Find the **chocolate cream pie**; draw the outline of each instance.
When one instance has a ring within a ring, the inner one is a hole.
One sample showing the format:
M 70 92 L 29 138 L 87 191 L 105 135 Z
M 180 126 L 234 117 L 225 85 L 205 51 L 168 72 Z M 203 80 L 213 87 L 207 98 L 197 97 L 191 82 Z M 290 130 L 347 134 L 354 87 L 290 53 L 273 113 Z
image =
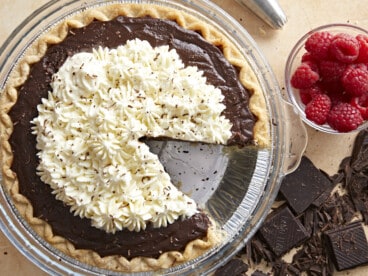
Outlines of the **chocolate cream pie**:
M 226 145 L 267 147 L 269 143 L 268 119 L 265 101 L 254 74 L 245 60 L 233 45 L 215 28 L 184 12 L 161 6 L 140 4 L 114 4 L 83 12 L 65 20 L 40 37 L 27 51 L 12 73 L 1 97 L 1 161 L 4 183 L 20 213 L 40 236 L 56 248 L 82 262 L 102 268 L 123 271 L 144 271 L 170 267 L 197 257 L 217 244 L 221 236 L 214 222 L 197 205 L 195 201 L 172 184 L 157 156 L 151 152 L 142 139 L 170 139 Z

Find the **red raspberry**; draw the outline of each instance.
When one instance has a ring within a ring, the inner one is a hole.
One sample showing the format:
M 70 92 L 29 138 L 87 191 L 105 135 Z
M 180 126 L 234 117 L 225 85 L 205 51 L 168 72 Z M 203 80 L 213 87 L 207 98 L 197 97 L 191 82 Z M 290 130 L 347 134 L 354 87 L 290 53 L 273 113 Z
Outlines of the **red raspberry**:
M 356 38 L 359 44 L 359 54 L 357 59 L 356 62 L 363 63 L 368 63 L 368 36 L 360 34 L 356 36 Z
M 325 94 L 319 94 L 314 97 L 306 106 L 305 111 L 306 117 L 317 124 L 321 125 L 325 123 L 331 107 L 331 102 L 329 97 Z
M 346 68 L 346 64 L 337 61 L 323 60 L 322 60 L 319 65 L 319 73 L 322 80 L 322 81 L 327 82 L 335 81 L 339 80 L 342 76 Z
M 356 97 L 352 98 L 350 104 L 358 109 L 364 120 L 368 120 L 368 96 L 366 95 L 364 95 L 360 97 Z
M 344 91 L 337 91 L 333 92 L 330 92 L 326 94 L 330 97 L 332 106 L 335 106 L 340 103 L 345 102 L 350 102 L 351 98 L 351 96 Z
M 333 107 L 327 117 L 327 123 L 334 129 L 340 132 L 348 132 L 353 130 L 363 123 L 363 119 L 358 109 L 348 103 L 340 103 Z
M 318 74 L 319 74 L 319 69 L 318 62 L 313 60 L 309 60 L 309 61 L 302 62 L 308 65 L 312 70 Z
M 368 70 L 366 66 L 364 65 L 358 65 L 356 66 L 348 66 L 344 73 L 343 72 L 342 81 L 343 87 L 345 88 L 346 92 L 353 96 L 358 96 L 358 97 L 364 94 L 364 93 L 368 93 Z
M 328 94 L 339 94 L 344 92 L 344 89 L 342 85 L 340 80 L 336 80 L 338 81 L 325 82 L 321 82 L 320 84 L 323 90 Z
M 317 95 L 322 94 L 324 93 L 321 87 L 317 85 L 315 85 L 309 88 L 304 89 L 300 89 L 299 92 L 302 103 L 306 105 Z
M 304 63 L 308 64 L 311 68 L 314 71 L 318 73 L 319 69 L 318 68 L 318 60 L 313 57 L 310 52 L 306 52 L 302 55 L 301 60 L 301 62 Z
M 349 102 L 350 100 L 350 95 L 345 92 L 340 80 L 336 81 L 326 82 L 321 82 L 320 85 L 323 91 L 330 97 L 332 105 L 333 106 L 341 102 Z
M 301 60 L 302 62 L 306 62 L 308 61 L 315 62 L 315 59 L 310 52 L 306 52 L 302 55 Z
M 309 88 L 310 87 L 317 82 L 319 78 L 319 74 L 312 69 L 309 64 L 305 63 L 302 63 L 295 71 L 292 76 L 291 80 L 291 84 L 294 88 L 301 89 Z
M 357 68 L 365 70 L 368 70 L 368 68 L 366 64 L 362 63 L 352 63 L 354 64 L 350 64 L 346 67 L 349 68 L 347 67 L 352 68 Z
M 327 59 L 329 56 L 329 48 L 333 38 L 333 36 L 331 33 L 322 31 L 323 32 L 317 32 L 313 34 L 306 40 L 305 47 L 306 50 L 311 53 L 312 56 L 317 59 Z
M 358 57 L 359 53 L 359 43 L 357 39 L 349 34 L 342 33 L 334 36 L 330 46 L 330 52 L 332 56 L 336 58 L 338 61 L 346 63 L 351 63 L 355 61 Z

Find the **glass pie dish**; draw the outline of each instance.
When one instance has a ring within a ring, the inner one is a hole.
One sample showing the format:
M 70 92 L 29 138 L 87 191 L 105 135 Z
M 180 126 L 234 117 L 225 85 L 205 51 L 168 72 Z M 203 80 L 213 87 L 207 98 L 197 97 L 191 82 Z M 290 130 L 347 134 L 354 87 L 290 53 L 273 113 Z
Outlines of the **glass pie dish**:
M 306 144 L 306 133 L 298 118 L 294 117 L 289 105 L 283 101 L 276 81 L 271 70 L 250 35 L 230 16 L 210 2 L 204 1 L 138 1 L 140 3 L 157 4 L 184 11 L 214 27 L 218 30 L 238 48 L 254 72 L 266 99 L 268 115 L 270 119 L 269 126 L 271 145 L 265 148 L 247 147 L 239 151 L 227 153 L 223 146 L 205 145 L 174 141 L 149 141 L 151 150 L 159 156 L 160 160 L 172 178 L 174 183 L 178 183 L 181 190 L 189 194 L 201 206 L 206 210 L 226 234 L 221 243 L 201 256 L 186 263 L 159 271 L 160 274 L 172 275 L 183 274 L 192 274 L 195 267 L 197 274 L 209 273 L 229 260 L 253 235 L 267 214 L 276 195 L 283 176 L 296 167 Z M 12 198 L 2 186 L 1 193 L 1 229 L 9 239 L 25 256 L 42 269 L 51 274 L 59 274 L 118 275 L 118 272 L 87 265 L 59 251 L 40 237 L 21 216 L 14 205 Z M 26 50 L 40 35 L 61 20 L 73 14 L 102 5 L 113 3 L 127 3 L 136 1 L 52 1 L 36 11 L 17 28 L 1 48 L 1 90 L 3 90 L 11 72 Z M 296 126 L 301 130 L 295 138 L 290 131 Z M 149 275 L 158 271 L 141 273 Z M 204 188 L 203 179 L 207 180 Z

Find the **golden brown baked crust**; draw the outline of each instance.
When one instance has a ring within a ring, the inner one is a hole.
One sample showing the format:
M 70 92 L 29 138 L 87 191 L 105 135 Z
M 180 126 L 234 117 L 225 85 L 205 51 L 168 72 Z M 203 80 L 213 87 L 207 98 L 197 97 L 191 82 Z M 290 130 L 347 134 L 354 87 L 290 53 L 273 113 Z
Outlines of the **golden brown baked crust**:
M 0 135 L 1 139 L 0 160 L 3 176 L 3 181 L 21 215 L 26 218 L 28 222 L 37 233 L 49 243 L 61 251 L 84 263 L 106 269 L 124 271 L 145 271 L 171 267 L 202 255 L 206 251 L 214 246 L 219 240 L 219 236 L 214 227 L 209 230 L 206 239 L 198 239 L 189 243 L 183 252 L 166 252 L 157 259 L 140 257 L 129 260 L 120 256 L 110 256 L 101 258 L 98 254 L 90 250 L 83 250 L 77 249 L 63 237 L 54 235 L 50 226 L 44 221 L 33 216 L 33 208 L 29 201 L 19 193 L 17 175 L 11 170 L 12 152 L 8 141 L 13 129 L 12 121 L 7 114 L 17 100 L 17 88 L 24 83 L 28 76 L 30 67 L 29 65 L 38 62 L 46 52 L 48 44 L 58 44 L 66 37 L 69 28 L 78 28 L 88 25 L 92 20 L 107 21 L 120 15 L 136 17 L 149 16 L 159 18 L 175 20 L 178 24 L 187 29 L 199 31 L 207 41 L 222 48 L 224 55 L 232 64 L 240 69 L 240 78 L 242 83 L 252 94 L 250 101 L 250 109 L 258 119 L 254 129 L 254 140 L 257 145 L 267 147 L 270 142 L 269 131 L 268 127 L 269 123 L 265 100 L 255 75 L 240 52 L 216 29 L 192 16 L 167 7 L 139 4 L 115 4 L 97 8 L 77 14 L 59 24 L 37 40 L 26 52 L 24 57 L 12 73 L 3 92 L 0 97 Z

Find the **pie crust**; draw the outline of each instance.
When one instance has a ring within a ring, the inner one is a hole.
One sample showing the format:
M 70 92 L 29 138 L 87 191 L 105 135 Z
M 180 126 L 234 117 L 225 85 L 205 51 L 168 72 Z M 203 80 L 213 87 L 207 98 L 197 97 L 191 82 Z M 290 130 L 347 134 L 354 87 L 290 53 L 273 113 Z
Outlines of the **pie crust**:
M 155 270 L 174 266 L 195 258 L 203 254 L 215 245 L 221 240 L 221 235 L 215 226 L 209 228 L 207 238 L 194 240 L 188 244 L 183 252 L 176 251 L 163 253 L 159 258 L 136 257 L 130 260 L 118 255 L 102 257 L 92 250 L 75 249 L 74 245 L 62 237 L 54 235 L 51 226 L 44 221 L 33 216 L 33 207 L 26 197 L 19 193 L 18 183 L 16 174 L 11 170 L 13 156 L 11 147 L 8 141 L 13 129 L 13 124 L 8 113 L 17 100 L 17 88 L 23 84 L 28 76 L 31 64 L 38 62 L 44 55 L 49 44 L 58 44 L 67 36 L 69 28 L 79 28 L 87 25 L 94 20 L 107 21 L 119 16 L 139 17 L 148 16 L 155 18 L 174 20 L 183 28 L 200 32 L 205 39 L 212 44 L 220 47 L 227 60 L 236 67 L 240 69 L 240 79 L 243 85 L 252 93 L 250 98 L 249 107 L 257 119 L 254 129 L 254 143 L 261 147 L 268 147 L 270 143 L 269 130 L 269 119 L 265 100 L 262 91 L 255 75 L 242 55 L 230 41 L 218 30 L 193 16 L 171 8 L 156 5 L 144 4 L 113 4 L 92 9 L 76 14 L 53 27 L 46 33 L 36 40 L 26 51 L 25 55 L 15 67 L 8 80 L 5 89 L 0 97 L 0 135 L 1 139 L 0 160 L 3 177 L 3 184 L 11 196 L 19 212 L 27 221 L 37 234 L 57 249 L 81 262 L 104 269 L 130 272 Z

